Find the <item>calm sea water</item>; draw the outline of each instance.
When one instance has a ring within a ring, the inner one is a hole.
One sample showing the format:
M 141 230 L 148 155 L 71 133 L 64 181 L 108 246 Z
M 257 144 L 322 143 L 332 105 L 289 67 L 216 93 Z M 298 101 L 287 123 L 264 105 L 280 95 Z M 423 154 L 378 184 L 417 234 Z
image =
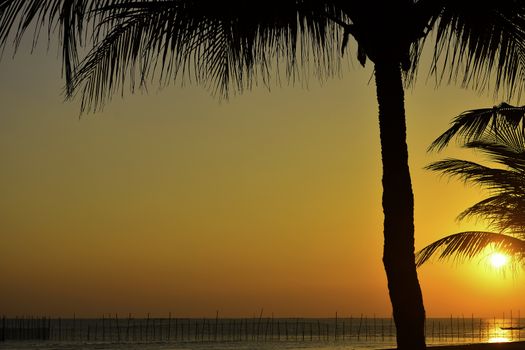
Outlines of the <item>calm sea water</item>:
M 157 318 L 143 319 L 107 317 L 102 319 L 51 319 L 29 318 L 7 319 L 0 326 L 0 340 L 3 333 L 5 341 L 0 343 L 0 348 L 21 350 L 38 349 L 44 350 L 57 349 L 85 350 L 106 349 L 143 349 L 147 350 L 182 349 L 194 350 L 251 349 L 271 350 L 290 349 L 334 350 L 339 349 L 382 349 L 395 347 L 395 327 L 391 319 L 368 317 L 348 318 L 279 318 L 205 319 Z M 525 319 L 503 319 L 499 318 L 483 319 L 470 317 L 428 318 L 426 325 L 427 345 L 459 344 L 485 342 L 503 342 L 525 340 L 525 330 L 506 330 L 501 328 L 525 326 Z

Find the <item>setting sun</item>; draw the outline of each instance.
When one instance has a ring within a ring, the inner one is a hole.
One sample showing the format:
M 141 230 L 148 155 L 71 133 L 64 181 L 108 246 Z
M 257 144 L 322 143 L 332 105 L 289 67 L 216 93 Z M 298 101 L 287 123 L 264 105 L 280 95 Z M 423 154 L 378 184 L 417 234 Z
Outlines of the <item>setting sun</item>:
M 490 262 L 493 267 L 498 268 L 499 268 L 507 264 L 508 260 L 508 256 L 497 252 L 494 252 L 490 257 Z

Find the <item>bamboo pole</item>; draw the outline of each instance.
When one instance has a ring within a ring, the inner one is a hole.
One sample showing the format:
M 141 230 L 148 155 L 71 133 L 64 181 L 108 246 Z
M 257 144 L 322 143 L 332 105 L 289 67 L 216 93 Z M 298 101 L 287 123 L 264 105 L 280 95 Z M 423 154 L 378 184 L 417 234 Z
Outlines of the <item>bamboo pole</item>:
M 102 318 L 102 340 L 105 341 L 105 317 L 103 313 Z
M 209 336 L 209 321 L 207 325 L 206 318 L 203 319 L 202 336 L 202 341 L 204 341 L 205 340 L 206 328 L 208 329 L 208 338 Z
M 471 319 L 471 341 L 474 341 L 474 315 L 472 312 Z
M 263 309 L 261 307 L 261 311 L 260 313 L 258 322 L 257 327 L 257 335 L 256 340 L 259 341 L 260 328 L 261 324 L 262 317 L 263 313 Z
M 363 314 L 361 314 L 357 335 L 357 339 L 358 341 L 360 340 L 360 336 L 362 327 L 363 318 Z
M 193 340 L 197 341 L 198 339 L 198 320 L 195 320 L 195 339 Z
M 275 325 L 274 314 L 272 311 L 271 326 L 271 340 L 273 341 L 275 338 L 275 334 L 274 327 Z
M 119 314 L 115 313 L 115 322 L 116 322 L 115 324 L 117 332 L 117 340 L 120 344 L 121 340 L 120 329 L 118 321 L 118 315 Z
M 130 327 L 131 317 L 131 313 L 129 313 L 128 316 L 126 330 L 126 341 L 130 342 Z
M 73 341 L 75 340 L 76 332 L 76 315 L 74 312 L 73 317 L 72 333 L 71 337 L 72 335 L 72 339 Z
M 178 320 L 179 319 L 175 318 L 175 341 L 179 340 L 178 339 Z
M 152 332 L 152 336 L 151 338 L 154 342 L 156 339 L 156 318 L 152 318 L 151 320 L 152 324 L 152 328 L 151 326 Z
M 147 341 L 149 340 L 150 331 L 149 330 L 150 317 L 150 313 L 147 313 L 146 323 L 144 329 L 144 340 Z
M 338 322 L 338 314 L 336 310 L 335 316 L 334 333 L 334 340 L 337 341 L 338 335 L 338 328 L 337 330 Z
M 349 336 L 351 340 L 352 335 L 353 331 L 352 333 L 352 327 L 353 319 L 352 315 L 350 315 L 349 324 Z
M 169 343 L 171 336 L 171 312 L 169 312 L 168 318 L 167 335 L 167 340 Z
M 374 312 L 373 317 L 373 332 L 372 336 L 375 340 L 377 334 L 376 321 L 376 316 Z
M 367 316 L 365 316 L 365 320 L 364 324 L 365 328 L 365 340 L 368 340 L 369 330 L 368 324 L 368 320 Z
M 451 340 L 453 340 L 453 317 L 451 313 L 450 320 L 450 332 Z
M 217 309 L 216 314 L 215 325 L 214 338 L 215 342 L 217 342 L 218 336 L 218 326 L 219 316 L 219 312 Z
M 482 320 L 480 317 L 479 328 L 479 339 L 481 342 L 482 334 Z

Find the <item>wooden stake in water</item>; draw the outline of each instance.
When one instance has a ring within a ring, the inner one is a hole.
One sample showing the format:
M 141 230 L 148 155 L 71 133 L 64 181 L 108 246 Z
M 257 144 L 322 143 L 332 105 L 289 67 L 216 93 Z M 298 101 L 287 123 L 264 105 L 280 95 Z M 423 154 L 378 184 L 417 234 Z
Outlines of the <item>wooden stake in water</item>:
M 195 341 L 199 340 L 198 339 L 198 328 L 199 330 L 198 320 L 195 320 Z
M 474 314 L 472 314 L 471 317 L 471 341 L 474 341 Z
M 336 310 L 335 316 L 334 333 L 334 338 L 337 342 L 338 333 L 337 335 L 338 328 L 337 330 L 338 314 Z
M 273 340 L 275 338 L 274 333 L 275 335 L 274 330 L 274 314 L 272 311 L 271 324 L 271 330 L 270 335 L 271 333 L 271 339 Z
M 131 313 L 129 313 L 127 322 L 126 333 L 126 340 L 129 341 L 130 341 L 130 327 L 131 317 Z
M 165 340 L 170 341 L 171 333 L 171 311 L 168 315 L 168 333 Z
M 215 329 L 214 340 L 217 341 L 218 337 L 218 324 L 219 316 L 219 312 L 217 309 L 216 314 L 215 325 Z
M 2 320 L 2 332 L 0 336 L 0 341 L 5 342 L 6 326 L 6 320 L 5 315 L 3 315 Z
M 368 325 L 368 320 L 366 315 L 365 318 L 365 324 L 364 322 L 365 328 L 365 340 L 368 340 L 368 334 L 369 330 Z
M 117 341 L 120 343 L 121 340 L 120 331 L 118 320 L 118 315 L 119 314 L 115 313 L 115 318 L 117 334 Z
M 206 318 L 204 318 L 203 321 L 202 331 L 201 340 L 204 341 L 205 334 L 206 324 Z
M 258 341 L 259 339 L 260 329 L 263 312 L 263 310 L 261 307 L 261 310 L 258 321 L 257 327 L 257 331 L 256 340 Z
M 453 317 L 451 313 L 450 320 L 450 332 L 451 340 L 453 340 Z
M 151 326 L 152 332 L 152 337 L 151 339 L 155 341 L 156 339 L 156 319 L 154 318 L 152 318 L 152 328 Z
M 518 322 L 517 326 L 520 327 L 522 326 L 521 322 L 520 311 L 519 309 L 518 311 Z M 518 330 L 518 340 L 521 340 L 521 330 Z
M 72 338 L 73 342 L 75 340 L 76 330 L 76 315 L 74 312 L 73 316 L 73 320 L 72 333 Z
M 149 325 L 150 317 L 150 313 L 147 313 L 147 316 L 145 330 L 145 340 L 148 341 L 149 337 Z
M 264 341 L 266 342 L 267 340 L 269 328 L 271 318 L 267 318 L 266 326 L 265 328 Z
M 352 325 L 353 319 L 352 315 L 350 315 L 349 324 L 349 336 L 351 339 L 352 335 Z
M 373 337 L 375 340 L 377 332 L 376 327 L 376 316 L 374 312 L 373 317 Z

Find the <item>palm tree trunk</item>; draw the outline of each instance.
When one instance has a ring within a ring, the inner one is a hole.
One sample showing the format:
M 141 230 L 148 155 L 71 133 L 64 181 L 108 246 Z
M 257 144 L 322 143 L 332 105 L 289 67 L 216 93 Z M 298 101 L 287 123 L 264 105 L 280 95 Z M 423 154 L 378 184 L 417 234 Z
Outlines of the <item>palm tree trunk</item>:
M 399 63 L 384 60 L 375 63 L 375 73 L 378 103 L 383 174 L 382 182 L 383 186 L 384 242 L 383 261 L 387 276 L 389 293 L 393 309 L 393 315 L 396 326 L 396 330 L 398 349 L 404 349 L 417 350 L 426 348 L 424 332 L 425 314 L 423 302 L 415 264 L 414 243 L 414 201 L 408 163 L 408 151 L 406 141 L 406 129 L 404 105 L 404 94 L 401 71 Z

